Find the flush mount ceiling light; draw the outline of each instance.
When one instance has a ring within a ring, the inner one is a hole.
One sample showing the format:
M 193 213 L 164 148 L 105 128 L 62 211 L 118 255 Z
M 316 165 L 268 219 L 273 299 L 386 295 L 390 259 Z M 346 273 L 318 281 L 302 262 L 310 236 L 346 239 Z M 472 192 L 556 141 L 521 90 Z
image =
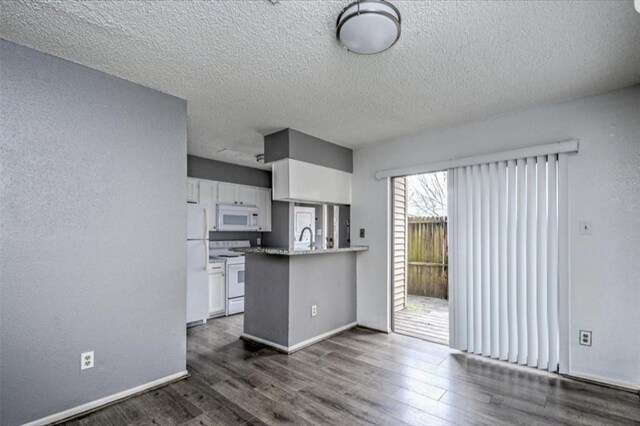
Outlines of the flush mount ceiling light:
M 401 24 L 400 12 L 396 7 L 384 0 L 358 0 L 344 8 L 338 17 L 337 24 L 337 38 L 347 50 L 354 53 L 366 55 L 379 53 L 388 49 L 396 43 L 400 36 Z

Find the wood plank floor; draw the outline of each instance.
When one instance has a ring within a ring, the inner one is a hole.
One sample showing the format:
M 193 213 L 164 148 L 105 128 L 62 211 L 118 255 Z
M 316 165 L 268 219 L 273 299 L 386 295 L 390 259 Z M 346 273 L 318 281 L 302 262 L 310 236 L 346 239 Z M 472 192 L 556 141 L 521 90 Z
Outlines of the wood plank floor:
M 405 309 L 395 313 L 394 324 L 394 332 L 445 345 L 449 345 L 449 315 L 448 300 L 427 297 L 414 295 L 408 295 Z
M 274 425 L 288 424 L 357 425 L 558 425 L 640 424 L 640 400 L 639 395 L 565 379 L 560 376 L 458 353 L 443 346 L 396 334 L 384 334 L 356 328 L 288 356 L 238 339 L 242 329 L 242 315 L 208 321 L 206 325 L 188 330 L 188 368 L 192 377 L 113 405 L 67 423 L 71 425 Z

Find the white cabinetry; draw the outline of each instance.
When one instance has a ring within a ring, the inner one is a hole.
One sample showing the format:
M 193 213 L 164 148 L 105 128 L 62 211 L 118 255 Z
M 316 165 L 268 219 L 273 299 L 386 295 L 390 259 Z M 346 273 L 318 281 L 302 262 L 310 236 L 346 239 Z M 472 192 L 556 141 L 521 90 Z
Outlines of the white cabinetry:
M 352 174 L 350 173 L 301 161 L 287 158 L 272 163 L 274 200 L 335 204 L 351 204 Z
M 271 212 L 272 194 L 271 189 L 236 184 L 224 182 L 219 182 L 202 179 L 191 178 L 187 178 L 187 201 L 190 202 L 204 204 L 208 205 L 209 223 L 209 231 L 216 231 L 217 223 L 217 205 L 239 205 L 254 206 L 258 207 L 259 223 L 259 232 L 271 232 Z
M 198 203 L 199 201 L 199 179 L 187 178 L 187 202 Z
M 205 180 L 200 180 L 199 185 L 199 193 L 198 202 L 207 206 L 209 229 L 211 231 L 216 231 L 216 205 L 218 189 L 218 185 L 217 182 Z
M 260 232 L 271 232 L 271 189 L 257 189 L 257 206 L 259 210 L 259 224 L 258 222 Z
M 243 205 L 253 206 L 257 206 L 257 198 L 259 189 L 254 187 L 250 187 L 239 185 L 237 187 L 237 203 Z
M 218 185 L 218 198 L 217 200 L 218 204 L 225 204 L 230 205 L 237 204 L 237 185 L 228 183 L 224 183 L 220 182 Z
M 257 206 L 257 195 L 259 188 L 241 185 L 220 182 L 218 185 L 218 204 L 238 205 Z
M 226 299 L 225 288 L 225 269 L 223 263 L 210 264 L 209 275 L 209 317 L 224 315 L 225 313 L 225 303 Z

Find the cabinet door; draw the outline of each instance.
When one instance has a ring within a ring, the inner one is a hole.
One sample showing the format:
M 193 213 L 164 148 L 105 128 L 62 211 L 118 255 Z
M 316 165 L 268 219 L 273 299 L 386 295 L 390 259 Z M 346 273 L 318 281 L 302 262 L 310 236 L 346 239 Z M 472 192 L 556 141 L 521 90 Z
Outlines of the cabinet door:
M 258 197 L 259 221 L 259 232 L 271 232 L 271 189 L 258 189 L 257 192 Z
M 252 206 L 257 206 L 257 200 L 258 192 L 257 188 L 242 186 L 240 184 L 237 188 L 237 198 L 238 204 Z
M 238 204 L 237 193 L 237 185 L 233 184 L 220 182 L 218 185 L 218 191 L 217 198 L 218 204 L 224 204 L 229 205 Z
M 199 203 L 207 205 L 207 211 L 209 216 L 208 220 L 209 226 L 210 231 L 216 231 L 216 214 L 217 192 L 217 182 L 205 180 L 201 180 L 199 188 Z
M 188 178 L 187 179 L 187 202 L 198 203 L 199 193 L 199 183 L 198 179 Z
M 216 267 L 210 271 L 209 276 L 209 316 L 223 314 L 225 311 L 225 286 L 224 267 Z

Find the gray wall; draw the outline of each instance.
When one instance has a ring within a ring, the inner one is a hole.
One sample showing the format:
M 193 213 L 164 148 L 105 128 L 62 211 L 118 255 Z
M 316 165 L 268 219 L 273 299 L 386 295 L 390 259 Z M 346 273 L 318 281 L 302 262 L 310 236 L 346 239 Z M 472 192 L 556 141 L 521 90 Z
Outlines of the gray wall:
M 245 268 L 245 299 L 244 332 L 255 337 L 259 337 L 284 346 L 288 346 L 289 310 L 289 256 L 275 256 L 255 254 L 247 254 Z
M 268 247 L 283 247 L 288 248 L 290 245 L 289 237 L 290 233 L 290 203 L 281 201 L 272 201 L 272 232 L 267 232 L 262 234 L 262 245 Z
M 265 137 L 265 162 L 269 163 L 284 158 L 290 158 L 351 173 L 353 172 L 353 151 L 348 148 L 328 142 L 310 135 L 303 133 L 293 129 L 285 129 Z
M 251 186 L 270 188 L 272 185 L 271 172 L 264 170 L 209 159 L 188 155 L 187 158 L 187 174 L 189 177 L 240 184 Z
M 1 425 L 15 425 L 37 419 L 185 370 L 186 353 L 185 319 L 186 255 L 185 238 L 186 222 L 185 195 L 187 119 L 185 101 L 72 63 L 0 40 L 0 152 L 0 220 L 0 289 Z M 80 353 L 95 350 L 95 368 L 80 372 Z
M 279 256 L 259 254 L 247 254 L 245 263 L 246 271 L 244 333 L 285 346 L 291 346 L 346 325 L 356 322 L 356 266 L 357 252 L 325 254 L 289 256 Z M 318 312 L 315 317 L 311 317 L 311 307 L 317 304 Z
M 350 216 L 350 206 L 346 205 L 339 205 L 339 241 L 337 242 L 339 247 L 349 247 L 351 244 L 350 229 L 351 225 Z
M 291 256 L 289 272 L 290 287 L 289 298 L 289 346 L 291 346 L 356 321 L 356 265 L 357 253 L 342 253 L 307 255 Z M 311 317 L 311 305 L 317 305 L 317 316 Z

